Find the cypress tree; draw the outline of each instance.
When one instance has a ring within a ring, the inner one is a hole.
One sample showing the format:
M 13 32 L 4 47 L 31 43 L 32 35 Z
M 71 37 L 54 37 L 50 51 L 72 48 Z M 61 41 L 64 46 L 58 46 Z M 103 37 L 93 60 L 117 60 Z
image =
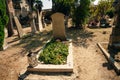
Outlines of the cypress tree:
M 0 0 L 0 50 L 2 48 L 4 40 L 5 32 L 4 34 L 4 29 L 5 27 L 8 22 L 8 17 L 6 13 L 6 7 L 5 0 Z

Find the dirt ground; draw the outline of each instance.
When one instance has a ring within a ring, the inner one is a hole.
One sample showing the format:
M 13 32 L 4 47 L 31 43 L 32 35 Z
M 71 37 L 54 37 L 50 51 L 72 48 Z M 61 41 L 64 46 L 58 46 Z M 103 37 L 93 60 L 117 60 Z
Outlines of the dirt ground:
M 67 37 L 73 40 L 73 49 L 74 67 L 74 72 L 72 73 L 49 73 L 31 72 L 27 72 L 23 75 L 21 76 L 20 80 L 120 80 L 120 76 L 116 74 L 116 73 L 113 68 L 107 61 L 102 53 L 99 49 L 96 44 L 97 42 L 101 42 L 105 41 L 105 42 L 109 41 L 109 38 L 112 28 L 92 29 L 85 28 L 87 29 L 84 31 L 77 30 L 72 28 L 68 28 L 70 29 L 67 29 Z M 26 71 L 27 65 L 28 67 L 27 56 L 26 58 L 27 51 L 31 50 L 35 52 L 39 50 L 46 42 L 46 41 L 50 39 L 51 35 L 51 30 L 49 29 L 50 30 L 46 30 L 41 33 L 37 33 L 36 35 L 29 35 L 20 40 L 16 38 L 16 34 L 14 37 L 10 38 L 8 38 L 9 47 L 8 49 L 4 51 L 0 51 L 0 80 L 17 80 L 18 76 Z M 29 32 L 29 29 L 28 29 L 25 30 L 24 28 L 25 32 Z M 32 44 L 33 43 L 35 44 Z

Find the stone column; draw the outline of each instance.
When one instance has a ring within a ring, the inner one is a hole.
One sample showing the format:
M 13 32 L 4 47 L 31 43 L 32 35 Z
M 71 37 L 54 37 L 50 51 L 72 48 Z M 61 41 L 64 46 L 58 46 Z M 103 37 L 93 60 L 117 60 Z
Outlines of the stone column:
M 29 15 L 30 21 L 31 31 L 32 33 L 36 33 L 37 31 L 35 23 L 34 15 L 33 12 L 30 12 Z
M 60 13 L 55 13 L 50 17 L 52 17 L 52 21 L 53 33 L 53 37 L 56 39 L 66 40 L 65 28 L 64 19 L 64 14 Z
M 6 40 L 8 36 L 8 33 L 6 28 L 4 28 L 4 31 L 5 35 L 3 44 L 2 49 L 3 50 L 4 50 L 8 48 L 7 40 Z
M 22 27 L 22 26 L 19 21 L 17 17 L 15 16 L 14 15 L 14 19 L 17 29 L 19 39 L 20 37 L 21 39 L 24 34 Z
M 42 10 L 41 12 L 37 11 L 38 17 L 38 25 L 37 29 L 38 31 L 42 31 L 43 30 L 42 19 Z
M 7 27 L 8 31 L 8 37 L 12 36 L 14 34 L 13 27 L 13 17 L 15 14 L 15 12 L 13 6 L 12 0 L 7 0 L 6 2 L 9 16 L 9 22 Z

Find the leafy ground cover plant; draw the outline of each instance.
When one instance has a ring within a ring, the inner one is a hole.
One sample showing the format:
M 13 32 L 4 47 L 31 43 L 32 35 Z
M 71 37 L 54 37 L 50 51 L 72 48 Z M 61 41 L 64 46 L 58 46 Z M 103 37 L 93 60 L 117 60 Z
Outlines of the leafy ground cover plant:
M 60 41 L 56 41 L 52 40 L 49 42 L 48 42 L 42 52 L 41 54 L 40 52 L 39 61 L 40 61 L 46 64 L 65 64 L 67 60 L 68 52 L 68 45 L 67 45 L 64 43 Z

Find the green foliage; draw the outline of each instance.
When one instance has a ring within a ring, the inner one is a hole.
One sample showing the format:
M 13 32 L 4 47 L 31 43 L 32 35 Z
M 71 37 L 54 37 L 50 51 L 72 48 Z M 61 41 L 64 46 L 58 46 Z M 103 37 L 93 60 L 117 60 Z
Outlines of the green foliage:
M 8 16 L 6 14 L 6 7 L 5 0 L 0 0 L 0 48 L 1 50 L 4 40 L 4 34 L 5 36 L 4 32 L 4 28 L 8 22 Z
M 84 24 L 89 14 L 89 8 L 91 1 L 92 0 L 79 0 L 81 1 L 78 0 L 78 3 L 81 5 L 77 6 L 73 5 L 72 19 L 75 26 L 76 27 L 82 27 L 82 24 Z
M 73 0 L 52 0 L 53 5 L 52 8 L 52 12 L 54 13 L 58 12 L 62 13 L 66 15 L 69 15 L 71 7 L 71 5 L 73 2 Z
M 115 17 L 114 16 L 114 12 L 115 12 L 114 8 L 110 8 L 112 9 L 107 10 L 106 15 L 107 15 L 111 18 Z
M 90 9 L 91 17 L 94 17 L 98 19 L 99 20 L 102 16 L 106 15 L 106 13 L 110 12 L 111 16 L 112 14 L 111 13 L 111 9 L 113 12 L 113 8 L 112 5 L 114 0 L 100 0 L 99 4 L 95 6 L 91 6 Z
M 47 44 L 45 48 L 41 54 L 40 52 L 40 55 L 39 60 L 44 62 L 46 64 L 65 64 L 67 59 L 68 53 L 68 46 L 62 43 L 63 42 L 52 41 L 48 43 Z
M 41 0 L 33 0 L 33 6 L 32 4 L 33 8 L 32 6 L 33 10 L 39 10 L 39 12 L 42 10 L 43 4 Z
M 53 4 L 53 5 L 52 9 L 53 13 L 58 12 L 60 12 L 66 15 L 69 15 L 71 13 L 72 14 L 72 18 L 74 25 L 78 27 L 81 26 L 83 25 L 81 24 L 84 24 L 89 14 L 89 6 L 91 2 L 91 1 L 95 1 L 93 0 L 52 0 Z M 76 6 L 76 4 L 77 2 L 77 5 L 80 4 L 79 6 Z

